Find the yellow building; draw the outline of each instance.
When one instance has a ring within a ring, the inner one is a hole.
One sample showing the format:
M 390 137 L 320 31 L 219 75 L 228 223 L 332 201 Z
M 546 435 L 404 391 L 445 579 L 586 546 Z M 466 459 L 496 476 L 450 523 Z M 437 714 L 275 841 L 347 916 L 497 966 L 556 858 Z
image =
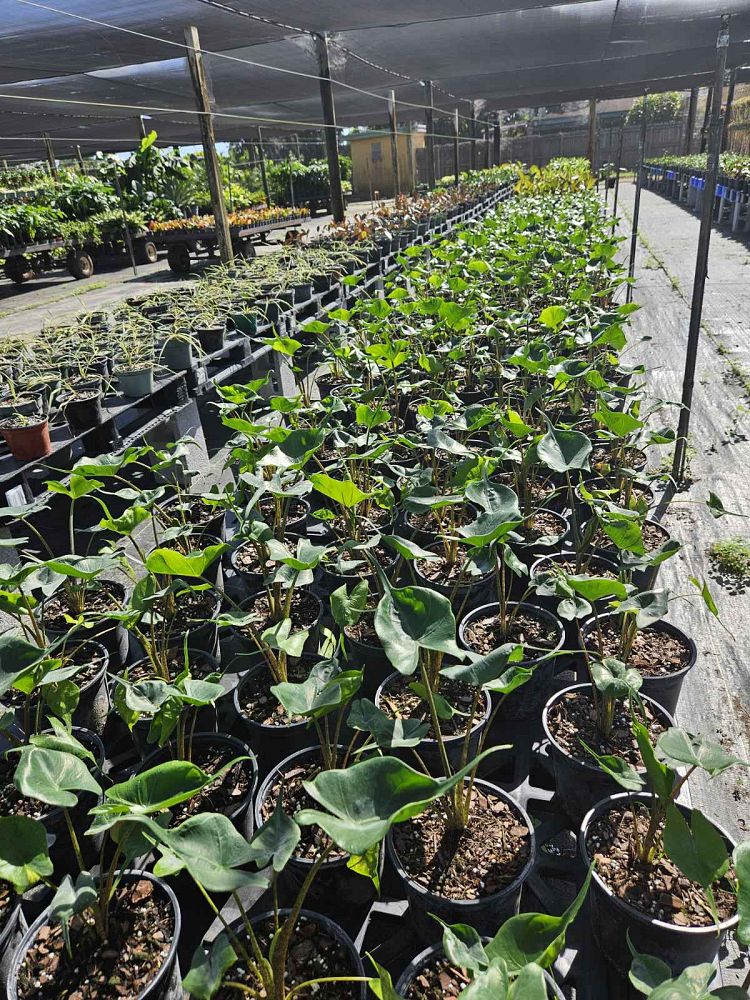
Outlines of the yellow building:
M 391 141 L 390 131 L 369 131 L 358 134 L 350 134 L 348 138 L 352 163 L 352 183 L 353 197 L 358 200 L 374 197 L 393 197 L 394 193 Z M 397 139 L 401 193 L 411 193 L 416 186 L 417 170 L 417 153 L 425 148 L 424 132 L 408 129 L 399 129 Z

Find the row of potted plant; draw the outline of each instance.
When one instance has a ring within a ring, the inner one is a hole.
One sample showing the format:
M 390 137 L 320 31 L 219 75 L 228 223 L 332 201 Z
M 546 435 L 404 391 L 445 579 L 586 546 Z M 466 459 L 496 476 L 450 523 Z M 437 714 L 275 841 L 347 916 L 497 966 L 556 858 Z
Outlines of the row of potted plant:
M 26 556 L 3 569 L 0 601 L 17 628 L 1 637 L 3 728 L 14 747 L 4 756 L 6 815 L 0 822 L 0 877 L 6 881 L 5 928 L 12 934 L 18 898 L 45 882 L 55 895 L 13 952 L 8 995 L 44 997 L 85 988 L 89 997 L 162 995 L 174 976 L 181 919 L 219 921 L 223 932 L 198 949 L 182 984 L 191 997 L 272 996 L 427 998 L 455 995 L 530 998 L 561 996 L 552 967 L 588 892 L 605 955 L 648 996 L 679 996 L 702 976 L 728 930 L 747 943 L 748 854 L 703 815 L 676 801 L 690 773 L 744 765 L 721 747 L 675 726 L 672 716 L 683 678 L 696 664 L 692 639 L 664 622 L 673 595 L 658 586 L 659 566 L 680 547 L 652 516 L 655 483 L 643 448 L 672 440 L 640 400 L 644 372 L 622 361 L 630 308 L 612 299 L 623 279 L 610 226 L 593 194 L 518 199 L 476 225 L 402 255 L 403 268 L 377 296 L 307 323 L 294 341 L 277 337 L 297 375 L 297 396 L 273 396 L 262 381 L 220 388 L 222 421 L 234 435 L 226 460 L 232 482 L 196 494 L 181 486 L 191 442 L 83 459 L 40 500 L 0 512 L 27 528 Z M 585 881 L 562 917 L 516 912 L 537 851 L 534 821 L 496 775 L 514 756 L 507 735 L 514 722 L 533 728 L 545 720 L 559 801 L 580 836 Z M 344 931 L 318 911 L 332 908 L 339 918 L 371 901 L 386 867 L 409 903 L 409 925 L 430 949 L 403 972 L 364 964 Z M 60 556 L 35 523 L 53 497 L 66 505 L 68 543 Z M 105 778 L 101 761 L 131 753 L 132 775 Z M 581 682 L 555 694 L 555 672 L 566 665 Z M 702 580 L 694 594 L 716 609 Z

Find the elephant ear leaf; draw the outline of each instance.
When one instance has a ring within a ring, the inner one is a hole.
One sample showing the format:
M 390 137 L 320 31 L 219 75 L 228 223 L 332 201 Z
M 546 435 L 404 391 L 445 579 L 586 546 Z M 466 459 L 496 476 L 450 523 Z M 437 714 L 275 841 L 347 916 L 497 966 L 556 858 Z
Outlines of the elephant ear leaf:
M 79 873 L 74 883 L 69 874 L 64 877 L 50 905 L 50 917 L 52 921 L 60 924 L 67 951 L 71 954 L 70 927 L 70 921 L 72 917 L 84 912 L 94 904 L 98 896 L 95 878 L 90 873 Z
M 578 431 L 572 430 L 560 430 L 548 424 L 548 431 L 539 441 L 537 445 L 537 454 L 541 462 L 555 472 L 564 473 L 576 470 L 585 470 L 589 468 L 589 457 L 592 451 L 592 443 L 586 435 Z
M 495 936 L 486 946 L 486 953 L 492 961 L 500 959 L 506 963 L 511 973 L 519 972 L 532 961 L 543 968 L 549 968 L 563 950 L 567 930 L 576 917 L 586 898 L 593 871 L 593 865 L 588 872 L 581 889 L 569 907 L 560 916 L 538 913 L 525 913 L 512 917 L 503 924 Z
M 22 749 L 14 777 L 15 786 L 22 795 L 53 806 L 72 808 L 78 803 L 77 792 L 89 792 L 98 795 L 101 791 L 99 784 L 93 777 L 85 763 L 73 754 L 62 751 L 31 746 Z
M 234 964 L 238 957 L 225 931 L 216 936 L 207 951 L 201 943 L 194 953 L 189 971 L 182 981 L 183 989 L 195 1000 L 211 1000 L 217 994 L 225 974 Z
M 737 932 L 738 939 L 745 947 L 750 946 L 750 842 L 746 841 L 735 848 L 733 855 L 733 862 L 738 884 L 737 902 L 739 921 Z
M 18 894 L 22 894 L 53 872 L 53 866 L 48 853 L 46 830 L 40 821 L 26 817 L 16 816 L 2 816 L 0 820 L 0 880 L 10 883 Z
M 300 839 L 301 833 L 297 823 L 286 814 L 283 809 L 282 796 L 279 794 L 273 814 L 255 833 L 249 843 L 249 853 L 252 860 L 261 868 L 271 863 L 275 872 L 282 871 L 291 857 Z
M 403 997 L 394 988 L 391 975 L 389 971 L 378 963 L 371 955 L 368 955 L 377 973 L 377 978 L 372 978 L 368 981 L 368 985 L 373 994 L 381 1000 L 403 1000 Z

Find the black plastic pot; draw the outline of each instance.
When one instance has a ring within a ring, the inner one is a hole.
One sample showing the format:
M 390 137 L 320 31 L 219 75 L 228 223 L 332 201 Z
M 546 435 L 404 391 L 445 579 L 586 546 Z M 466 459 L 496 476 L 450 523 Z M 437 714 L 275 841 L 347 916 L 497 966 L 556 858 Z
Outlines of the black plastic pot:
M 249 840 L 254 832 L 254 813 L 251 807 L 257 789 L 259 774 L 257 759 L 253 751 L 247 744 L 236 737 L 225 733 L 198 731 L 191 737 L 193 746 L 197 747 L 202 745 L 217 746 L 225 744 L 230 747 L 234 757 L 248 757 L 247 765 L 250 772 L 249 788 L 246 795 L 228 811 L 224 813 L 230 820 Z M 165 746 L 152 751 L 136 769 L 136 773 L 141 773 L 176 756 L 176 744 L 173 740 Z
M 590 548 L 593 553 L 615 561 L 629 576 L 636 589 L 641 591 L 654 589 L 661 565 L 633 569 L 629 567 L 627 561 L 628 553 L 620 553 L 612 542 L 612 546 Z M 656 520 L 649 518 L 645 520 L 644 525 L 653 525 L 659 528 L 666 536 L 664 543 L 671 538 L 667 529 Z M 583 523 L 580 527 L 582 536 L 586 528 Z
M 181 928 L 181 911 L 176 897 L 171 888 L 163 881 L 148 871 L 126 870 L 122 874 L 122 881 L 145 880 L 154 883 L 160 893 L 165 896 L 172 912 L 174 923 L 174 932 L 167 957 L 152 981 L 134 1000 L 177 1000 L 183 996 L 177 960 L 177 952 Z M 18 1000 L 18 976 L 27 952 L 32 947 L 41 929 L 50 922 L 49 911 L 47 908 L 27 930 L 12 957 L 9 970 L 7 992 L 8 1000 Z
M 210 546 L 221 544 L 223 540 L 204 531 L 190 535 L 187 540 L 189 544 L 188 553 L 206 548 Z M 204 578 L 221 587 L 221 572 L 222 560 L 220 555 L 206 570 Z M 151 555 L 157 548 L 168 548 L 176 551 L 177 547 L 173 541 L 159 544 L 150 549 L 147 555 Z M 156 574 L 165 584 L 166 578 Z
M 479 751 L 479 744 L 482 734 L 488 723 L 492 708 L 492 701 L 487 692 L 483 692 L 484 704 L 480 709 L 472 728 L 469 744 L 468 760 L 472 760 Z M 441 776 L 445 773 L 437 739 L 424 738 L 416 749 L 431 775 Z M 457 771 L 462 766 L 461 761 L 466 735 L 445 736 L 443 741 L 447 755 L 452 767 Z M 379 708 L 391 685 L 404 678 L 402 674 L 393 670 L 378 688 L 375 697 L 375 704 Z M 390 752 L 413 765 L 414 759 L 409 750 Z
M 444 956 L 442 944 L 436 944 L 428 947 L 418 954 L 408 965 L 402 973 L 396 984 L 395 989 L 400 996 L 406 996 L 409 989 L 422 972 L 433 964 L 441 960 Z M 548 972 L 544 971 L 544 976 L 547 986 L 547 995 L 550 1000 L 565 1000 L 564 996 Z
M 0 934 L 0 992 L 4 997 L 8 972 L 13 955 L 20 944 L 27 929 L 27 924 L 22 909 L 20 897 L 16 897 L 15 902 L 10 905 L 10 911 L 7 915 L 5 923 Z
M 217 325 L 212 327 L 197 327 L 196 332 L 201 348 L 206 354 L 212 354 L 220 350 L 224 347 L 225 337 L 225 325 Z
M 660 620 L 649 626 L 647 630 L 669 634 L 686 646 L 690 652 L 687 665 L 679 670 L 667 674 L 650 676 L 644 673 L 640 693 L 652 699 L 673 715 L 676 710 L 683 684 L 688 672 L 693 668 L 697 659 L 697 648 L 695 642 L 680 629 L 671 623 L 664 620 Z M 592 618 L 583 623 L 581 630 L 584 641 L 595 633 L 596 619 Z M 579 661 L 577 669 L 578 679 L 587 679 L 588 674 L 585 662 Z M 603 622 L 617 622 L 620 616 L 615 612 L 600 616 L 599 620 Z
M 71 431 L 75 436 L 88 430 L 101 424 L 103 420 L 102 398 L 101 391 L 96 394 L 77 398 L 72 398 L 60 405 Z
M 310 746 L 311 733 L 306 720 L 294 723 L 276 726 L 265 725 L 254 721 L 242 711 L 243 693 L 245 686 L 252 680 L 265 676 L 268 682 L 269 698 L 273 699 L 270 689 L 274 682 L 266 664 L 260 652 L 248 656 L 248 667 L 232 694 L 235 721 L 231 729 L 248 742 L 257 755 L 261 773 L 265 774 L 289 753 Z M 307 672 L 321 659 L 319 655 L 303 654 L 302 660 Z
M 530 542 L 521 542 L 513 545 L 513 550 L 527 566 L 542 556 L 558 552 L 562 549 L 570 532 L 570 525 L 568 519 L 559 512 L 548 508 L 541 508 L 536 513 L 543 513 L 554 519 L 559 526 L 559 531 L 555 535 L 545 536 Z
M 331 906 L 331 901 L 346 901 L 347 908 L 369 906 L 375 895 L 375 888 L 371 880 L 347 868 L 349 854 L 330 859 L 323 863 L 307 896 L 308 901 L 327 908 Z M 309 745 L 310 735 L 308 732 L 308 745 L 284 758 L 271 770 L 261 784 L 255 801 L 254 814 L 256 829 L 263 825 L 262 805 L 269 800 L 273 784 L 285 773 L 299 766 L 320 761 L 320 747 Z M 284 888 L 296 895 L 309 874 L 314 862 L 310 859 L 291 857 L 281 875 Z M 342 746 L 338 749 L 343 753 L 346 748 Z
M 554 625 L 558 636 L 557 642 L 546 654 L 522 660 L 522 665 L 535 668 L 532 677 L 521 687 L 506 697 L 498 711 L 496 718 L 503 721 L 538 719 L 549 695 L 549 690 L 555 671 L 557 661 L 555 655 L 563 646 L 565 633 L 562 622 L 556 615 L 536 605 L 523 602 L 521 606 L 526 614 L 533 615 Z M 490 616 L 498 610 L 498 604 L 494 602 L 471 610 L 459 623 L 458 632 L 459 643 L 463 648 L 471 650 L 472 648 L 466 637 L 466 629 L 471 622 L 479 618 Z M 511 602 L 508 607 L 511 612 L 519 605 Z
M 581 683 L 569 686 L 555 693 L 546 704 L 543 711 L 542 722 L 552 760 L 558 801 L 568 816 L 578 825 L 590 809 L 603 798 L 619 793 L 621 787 L 598 767 L 592 758 L 590 764 L 579 761 L 569 755 L 556 741 L 549 727 L 548 716 L 553 706 L 567 694 L 573 691 L 591 691 L 591 683 Z M 647 703 L 655 714 L 662 717 L 667 726 L 674 726 L 675 722 L 671 715 L 652 699 L 644 696 L 642 700 Z
M 590 907 L 590 927 L 603 955 L 622 975 L 627 975 L 632 958 L 627 942 L 628 934 L 635 950 L 666 961 L 675 976 L 688 967 L 715 961 L 728 931 L 737 925 L 739 919 L 736 915 L 716 925 L 712 923 L 703 927 L 684 927 L 668 923 L 649 916 L 616 896 L 594 869 L 589 895 Z M 588 832 L 593 822 L 608 809 L 626 804 L 634 799 L 646 802 L 652 797 L 647 793 L 631 793 L 623 792 L 600 801 L 584 818 L 579 835 L 579 849 L 586 869 L 592 864 L 586 842 Z M 719 826 L 710 821 L 726 842 L 730 855 L 735 845 L 729 835 Z M 693 812 L 690 808 L 676 803 L 684 817 L 689 820 Z
M 317 606 L 317 616 L 315 622 L 308 630 L 308 635 L 303 648 L 303 653 L 317 654 L 319 642 L 319 634 L 320 624 L 323 617 L 323 606 L 321 600 L 307 588 L 297 588 L 297 592 L 302 595 L 306 595 L 309 600 Z M 252 638 L 245 634 L 241 628 L 235 628 L 234 633 L 239 643 L 245 650 L 253 653 L 257 651 L 257 647 Z M 246 611 L 253 603 L 258 598 L 266 595 L 266 591 L 261 589 L 256 591 L 239 603 L 240 610 Z
M 293 286 L 293 299 L 295 304 L 307 303 L 312 297 L 313 293 L 313 286 L 312 282 L 304 282 Z
M 530 566 L 530 579 L 547 571 L 554 565 L 565 562 L 575 562 L 575 554 L 570 552 L 548 554 L 538 559 Z M 592 555 L 581 572 L 595 577 L 601 575 L 602 571 L 617 575 L 618 567 L 613 561 L 601 556 Z M 578 623 L 575 619 L 570 621 L 561 619 L 565 632 L 564 649 L 577 649 L 579 645 Z M 545 596 L 538 593 L 534 595 L 534 602 L 554 614 L 560 602 L 560 598 L 555 596 Z M 594 610 L 605 608 L 608 599 L 603 599 L 593 605 Z
M 510 917 L 518 913 L 523 885 L 533 868 L 535 856 L 535 835 L 532 821 L 524 809 L 506 792 L 487 781 L 477 780 L 475 786 L 501 799 L 514 809 L 529 830 L 529 856 L 521 871 L 511 883 L 499 892 L 476 900 L 451 900 L 430 892 L 411 879 L 401 864 L 393 844 L 393 832 L 389 832 L 386 839 L 386 849 L 389 862 L 394 869 L 402 891 L 409 903 L 409 922 L 420 940 L 428 944 L 442 939 L 442 927 L 431 915 L 437 916 L 447 924 L 464 923 L 470 925 L 481 935 L 494 936 L 501 924 Z
M 63 639 L 66 634 L 71 640 L 74 636 L 76 642 L 93 640 L 103 645 L 109 654 L 112 668 L 123 665 L 128 661 L 130 644 L 130 635 L 122 623 L 109 621 L 105 619 L 90 628 L 84 629 L 78 626 L 72 626 L 70 630 L 65 632 L 54 630 L 44 625 L 45 633 L 50 641 Z M 120 600 L 124 603 L 127 598 L 127 590 L 123 585 L 115 581 L 106 580 L 107 585 L 117 590 Z
M 225 513 L 224 509 L 218 509 L 209 520 L 201 524 L 194 523 L 189 516 L 185 516 L 185 523 L 191 527 L 192 534 L 201 538 L 205 536 L 213 536 L 212 542 L 206 544 L 225 540 Z M 184 510 L 203 503 L 199 495 L 182 493 L 178 498 Z M 179 517 L 178 506 L 174 501 L 167 501 L 160 505 L 169 517 Z M 201 547 L 205 544 L 201 541 Z
M 382 682 L 392 673 L 393 668 L 381 644 L 374 645 L 363 643 L 345 633 L 345 658 L 350 669 L 363 669 L 363 681 L 358 693 L 358 697 L 373 699 Z

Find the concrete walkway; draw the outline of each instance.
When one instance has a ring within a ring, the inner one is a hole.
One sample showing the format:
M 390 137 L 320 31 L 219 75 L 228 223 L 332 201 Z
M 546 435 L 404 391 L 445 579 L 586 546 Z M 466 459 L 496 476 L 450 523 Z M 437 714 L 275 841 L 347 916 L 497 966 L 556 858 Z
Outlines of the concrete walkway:
M 707 551 L 713 542 L 739 535 L 750 541 L 750 522 L 743 517 L 714 518 L 705 505 L 710 490 L 718 494 L 728 510 L 750 516 L 750 251 L 748 245 L 720 230 L 713 229 L 689 441 L 691 486 L 677 495 L 663 523 L 686 547 L 662 568 L 661 585 L 689 598 L 674 600 L 669 617 L 692 636 L 698 646 L 698 662 L 685 681 L 677 720 L 687 728 L 713 736 L 728 750 L 750 761 L 750 597 L 747 589 L 716 577 Z M 634 317 L 634 332 L 649 339 L 633 345 L 633 353 L 650 367 L 648 391 L 651 400 L 680 401 L 699 222 L 691 212 L 652 191 L 643 191 L 639 228 L 642 238 L 637 255 L 635 300 L 643 307 Z M 694 802 L 724 825 L 735 837 L 750 837 L 750 772 L 737 768 L 711 781 L 697 774 L 690 781 Z M 721 623 L 708 612 L 688 578 L 706 579 L 719 607 Z M 621 191 L 623 231 L 629 238 L 634 186 L 628 182 Z M 651 422 L 676 427 L 677 407 L 669 405 Z M 661 455 L 670 463 L 672 448 L 661 448 Z

